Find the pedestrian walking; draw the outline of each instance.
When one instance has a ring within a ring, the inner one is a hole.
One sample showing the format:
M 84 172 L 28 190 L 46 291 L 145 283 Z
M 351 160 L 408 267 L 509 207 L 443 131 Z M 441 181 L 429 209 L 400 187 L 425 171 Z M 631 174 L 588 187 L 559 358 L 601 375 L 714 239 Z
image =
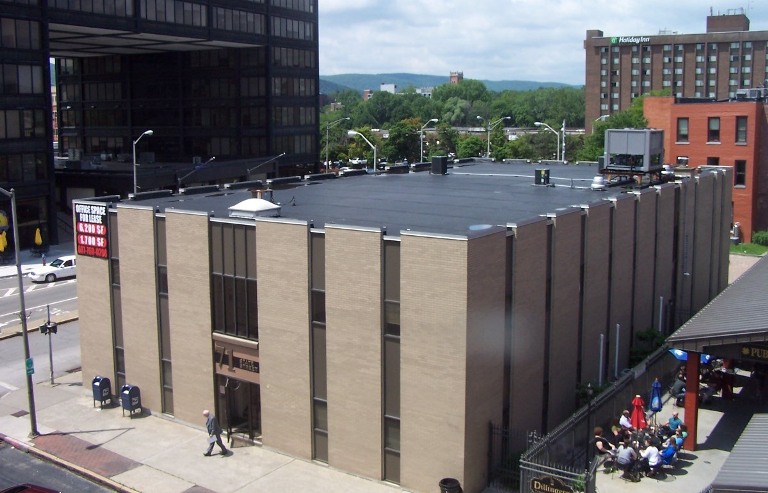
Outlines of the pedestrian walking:
M 209 446 L 206 452 L 204 452 L 204 456 L 211 456 L 214 444 L 215 443 L 220 447 L 222 455 L 226 455 L 228 451 L 221 440 L 221 436 L 222 430 L 215 416 L 208 410 L 204 410 L 203 415 L 206 419 L 206 427 L 209 435 L 208 442 Z

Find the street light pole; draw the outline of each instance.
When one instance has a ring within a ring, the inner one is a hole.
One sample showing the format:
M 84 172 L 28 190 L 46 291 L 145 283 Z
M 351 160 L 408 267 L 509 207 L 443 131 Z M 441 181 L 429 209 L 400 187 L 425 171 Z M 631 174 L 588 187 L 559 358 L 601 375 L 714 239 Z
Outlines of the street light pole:
M 27 318 L 25 304 L 22 272 L 21 265 L 20 242 L 18 228 L 16 198 L 14 189 L 8 191 L 0 187 L 0 192 L 10 198 L 11 203 L 16 267 L 19 293 L 20 316 L 22 329 L 22 336 L 25 356 L 26 376 L 26 382 L 28 394 L 30 421 L 31 426 L 30 437 L 34 437 L 39 435 L 37 427 L 33 383 L 32 380 L 32 374 L 34 370 L 33 364 L 30 354 L 27 325 Z
M 538 127 L 544 127 L 556 135 L 557 139 L 556 158 L 557 162 L 561 160 L 560 155 L 560 133 L 554 130 L 552 127 L 545 123 L 541 122 L 535 122 L 534 125 Z
M 439 121 L 437 118 L 433 118 L 429 120 L 421 127 L 420 132 L 420 151 L 419 162 L 423 162 L 424 155 L 423 151 L 424 139 L 423 131 L 425 127 L 426 127 L 431 123 L 435 122 L 435 123 Z
M 339 119 L 327 124 L 326 127 L 326 136 L 325 151 L 325 155 L 326 173 L 330 172 L 329 171 L 329 129 L 334 126 L 345 120 L 350 120 L 350 117 L 346 117 Z
M 145 135 L 149 136 L 153 135 L 153 130 L 146 130 L 135 140 L 133 142 L 133 193 L 136 194 L 138 189 L 137 184 L 137 164 L 136 149 L 136 145 L 141 139 Z
M 361 133 L 354 130 L 349 130 L 347 135 L 351 137 L 354 136 L 360 136 L 373 150 L 373 158 L 374 162 L 373 167 L 373 173 L 375 177 L 377 170 L 377 150 L 375 146 Z
M 505 120 L 512 118 L 508 116 L 505 116 L 488 125 L 487 142 L 487 150 L 486 157 L 490 159 L 490 141 L 491 131 L 499 124 Z

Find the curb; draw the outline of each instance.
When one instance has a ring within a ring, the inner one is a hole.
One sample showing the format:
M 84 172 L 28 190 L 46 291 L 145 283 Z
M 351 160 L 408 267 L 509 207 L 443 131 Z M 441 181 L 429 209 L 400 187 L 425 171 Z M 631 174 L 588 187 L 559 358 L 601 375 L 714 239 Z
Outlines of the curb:
M 82 467 L 67 461 L 56 456 L 36 448 L 24 442 L 21 442 L 0 432 L 0 441 L 4 441 L 12 447 L 46 461 L 53 463 L 85 478 L 121 493 L 141 493 L 141 492 L 125 486 L 109 478 L 102 476 Z
M 14 337 L 21 336 L 23 333 L 21 328 L 17 328 L 19 329 L 13 330 L 6 329 L 5 331 L 0 330 L 0 341 Z M 59 325 L 62 325 L 68 323 L 79 320 L 79 313 L 78 315 L 69 317 L 59 320 L 51 320 Z M 39 325 L 35 324 L 34 326 L 28 324 L 27 333 L 33 333 L 39 331 Z

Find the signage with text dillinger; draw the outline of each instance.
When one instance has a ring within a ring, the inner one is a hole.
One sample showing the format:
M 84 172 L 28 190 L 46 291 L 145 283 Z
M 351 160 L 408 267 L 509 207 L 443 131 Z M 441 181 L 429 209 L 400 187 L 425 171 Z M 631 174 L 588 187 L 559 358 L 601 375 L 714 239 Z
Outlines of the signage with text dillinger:
M 107 204 L 99 204 L 75 203 L 75 218 L 76 250 L 77 254 L 86 256 L 102 258 L 108 258 L 108 239 L 107 235 L 108 229 Z

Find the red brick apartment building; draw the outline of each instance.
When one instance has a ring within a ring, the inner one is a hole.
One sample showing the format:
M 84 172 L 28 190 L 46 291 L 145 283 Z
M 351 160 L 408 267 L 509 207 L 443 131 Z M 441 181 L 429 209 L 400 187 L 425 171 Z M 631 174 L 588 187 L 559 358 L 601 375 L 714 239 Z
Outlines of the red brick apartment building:
M 761 96 L 754 99 L 741 99 L 725 101 L 699 100 L 689 100 L 671 97 L 646 97 L 644 101 L 644 112 L 650 128 L 664 129 L 664 146 L 666 162 L 696 168 L 703 165 L 733 167 L 733 222 L 740 223 L 741 241 L 750 241 L 753 232 L 768 229 L 768 124 L 766 120 L 766 104 L 762 90 L 756 90 Z
M 768 31 L 750 31 L 750 21 L 742 11 L 735 13 L 729 11 L 727 15 L 708 15 L 706 21 L 706 33 L 682 34 L 663 30 L 657 34 L 629 33 L 607 36 L 600 30 L 587 30 L 585 41 L 585 115 L 586 131 L 590 132 L 592 121 L 604 115 L 609 115 L 628 109 L 633 99 L 656 90 L 669 90 L 672 96 L 720 99 L 734 98 L 738 90 L 751 88 L 763 83 L 768 76 Z

